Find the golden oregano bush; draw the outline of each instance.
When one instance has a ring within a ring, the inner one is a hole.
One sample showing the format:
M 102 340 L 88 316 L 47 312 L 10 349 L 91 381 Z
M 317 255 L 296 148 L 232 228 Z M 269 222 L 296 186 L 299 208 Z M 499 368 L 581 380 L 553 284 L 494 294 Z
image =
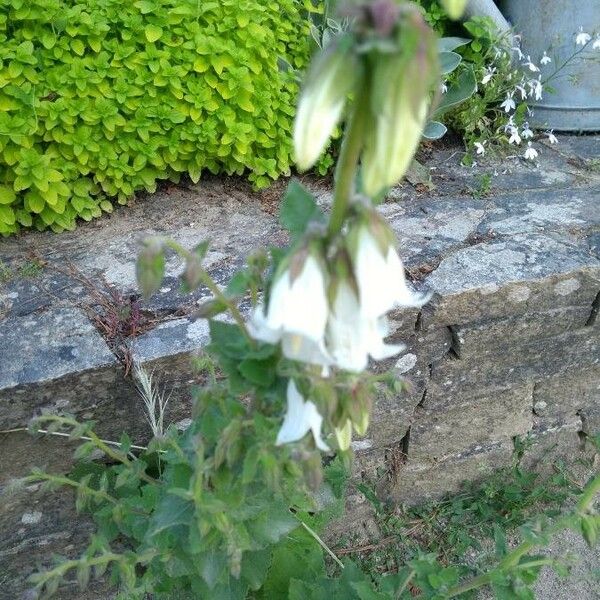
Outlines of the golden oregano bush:
M 78 217 L 89 220 L 113 209 L 113 202 L 126 203 L 137 190 L 154 191 L 157 180 L 178 180 L 182 173 L 197 181 L 203 172 L 247 175 L 257 188 L 289 170 L 291 162 L 291 129 L 298 86 L 296 71 L 304 67 L 309 57 L 309 3 L 296 0 L 140 0 L 0 0 L 0 234 L 16 233 L 21 227 L 50 228 L 55 231 L 74 228 Z

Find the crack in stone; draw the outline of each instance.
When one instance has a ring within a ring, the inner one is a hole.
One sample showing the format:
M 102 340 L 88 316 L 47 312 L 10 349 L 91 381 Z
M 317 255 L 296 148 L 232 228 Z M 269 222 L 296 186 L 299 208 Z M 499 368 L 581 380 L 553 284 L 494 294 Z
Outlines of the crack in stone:
M 597 319 L 598 315 L 600 311 L 600 290 L 592 303 L 591 313 L 585 325 L 585 326 L 590 327 L 594 325 Z

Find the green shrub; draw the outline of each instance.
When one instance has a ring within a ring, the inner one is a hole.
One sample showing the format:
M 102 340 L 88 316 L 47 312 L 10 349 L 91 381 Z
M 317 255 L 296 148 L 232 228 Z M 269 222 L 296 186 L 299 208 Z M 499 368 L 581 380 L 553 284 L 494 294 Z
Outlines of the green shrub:
M 307 8 L 313 5 L 296 0 L 143 0 L 0 0 L 0 234 L 17 232 L 21 226 L 58 231 L 74 228 L 77 217 L 89 220 L 113 209 L 113 199 L 123 204 L 138 190 L 154 191 L 158 179 L 176 180 L 185 172 L 196 182 L 203 172 L 245 174 L 259 188 L 290 169 L 291 157 L 290 133 L 297 87 L 294 70 L 304 67 L 309 55 Z M 293 69 L 280 69 L 284 63 Z

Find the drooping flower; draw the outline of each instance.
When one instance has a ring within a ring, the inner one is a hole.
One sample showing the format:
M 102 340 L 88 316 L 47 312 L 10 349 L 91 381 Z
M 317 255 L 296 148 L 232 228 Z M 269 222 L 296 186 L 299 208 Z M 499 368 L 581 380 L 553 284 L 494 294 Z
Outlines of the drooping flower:
M 596 50 L 600 49 L 600 37 L 599 35 L 594 41 L 592 45 L 592 49 Z
M 540 64 L 543 65 L 551 64 L 552 60 L 545 50 L 542 57 L 540 60 Z
M 323 419 L 314 402 L 305 400 L 299 391 L 293 379 L 289 379 L 287 393 L 287 409 L 282 426 L 278 433 L 276 444 L 281 445 L 298 441 L 302 439 L 310 430 L 313 436 L 316 445 L 319 450 L 326 452 L 330 450 L 329 446 L 323 441 L 321 432 Z
M 528 146 L 524 154 L 524 158 L 528 160 L 535 160 L 538 156 L 538 152 L 536 149 L 532 147 L 532 143 L 528 141 Z
M 407 285 L 403 265 L 394 247 L 394 235 L 384 221 L 374 211 L 362 216 L 350 229 L 347 235 L 348 246 L 359 297 L 360 313 L 365 318 L 377 319 L 393 308 L 399 306 L 422 306 L 429 297 L 411 291 Z
M 362 182 L 364 194 L 375 199 L 387 188 L 397 183 L 404 175 L 409 167 L 425 126 L 429 107 L 431 103 L 431 92 L 437 84 L 438 66 L 436 44 L 432 34 L 425 24 L 420 22 L 418 30 L 403 32 L 403 47 L 401 51 L 379 54 L 373 68 L 370 98 L 370 110 L 364 149 L 362 156 Z
M 393 356 L 402 350 L 403 346 L 385 344 L 384 339 L 389 333 L 385 317 L 368 317 L 363 315 L 357 295 L 347 280 L 341 280 L 336 286 L 335 297 L 330 318 L 328 325 L 327 342 L 328 349 L 336 365 L 343 370 L 354 372 L 360 372 L 366 369 L 369 356 L 376 360 L 381 360 Z
M 558 144 L 558 140 L 556 136 L 554 135 L 553 130 L 550 130 L 550 131 L 546 133 L 549 143 L 553 145 L 556 144 Z
M 485 155 L 485 142 L 476 142 L 475 141 L 474 146 L 476 150 L 476 154 L 481 156 Z
M 296 162 L 300 170 L 305 170 L 313 166 L 323 152 L 334 129 L 340 121 L 345 103 L 350 92 L 354 87 L 357 80 L 360 64 L 346 38 L 341 38 L 324 49 L 312 64 L 299 100 L 294 127 L 293 136 Z
M 250 333 L 254 338 L 270 343 L 282 342 L 282 349 L 285 356 L 291 359 L 327 367 L 331 363 L 324 346 L 324 337 L 329 310 L 326 292 L 327 276 L 316 250 L 305 247 L 298 251 L 287 261 L 276 275 L 270 291 L 267 309 L 260 305 L 256 308 L 248 325 Z
M 590 34 L 586 32 L 583 31 L 583 27 L 579 27 L 579 31 L 576 35 L 575 40 L 576 45 L 583 46 L 587 45 L 590 41 L 592 39 Z

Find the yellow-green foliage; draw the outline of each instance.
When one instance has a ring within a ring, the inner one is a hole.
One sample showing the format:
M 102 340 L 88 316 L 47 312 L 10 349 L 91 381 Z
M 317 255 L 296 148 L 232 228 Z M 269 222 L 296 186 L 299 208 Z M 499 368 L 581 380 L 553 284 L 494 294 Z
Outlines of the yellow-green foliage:
M 247 174 L 258 188 L 289 170 L 291 159 L 290 131 L 297 90 L 295 70 L 304 67 L 309 54 L 307 9 L 310 1 L 285 0 L 0 0 L 0 234 L 15 233 L 21 226 L 58 231 L 74 228 L 77 216 L 87 220 L 112 210 L 112 199 L 124 204 L 138 190 L 154 191 L 158 179 L 176 180 L 185 172 L 196 182 L 203 172 Z M 280 69 L 281 64 L 292 65 L 292 70 Z

